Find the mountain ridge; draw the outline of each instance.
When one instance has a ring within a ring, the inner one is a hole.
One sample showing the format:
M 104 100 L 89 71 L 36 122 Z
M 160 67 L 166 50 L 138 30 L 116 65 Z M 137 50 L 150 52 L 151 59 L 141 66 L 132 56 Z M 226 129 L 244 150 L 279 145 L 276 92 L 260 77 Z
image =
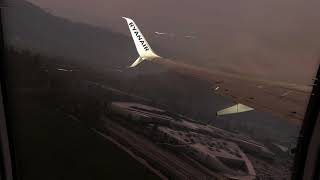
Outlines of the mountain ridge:
M 134 59 L 136 54 L 134 46 L 129 37 L 123 34 L 115 32 L 105 28 L 93 26 L 79 22 L 75 22 L 50 14 L 33 4 L 25 1 L 20 1 L 19 3 L 15 3 L 13 7 L 5 9 L 3 14 L 4 20 L 4 27 L 5 41 L 7 46 L 12 46 L 16 48 L 26 49 L 36 53 L 40 53 L 49 56 L 56 56 L 76 60 L 83 63 L 89 63 L 98 65 L 117 66 L 124 66 Z

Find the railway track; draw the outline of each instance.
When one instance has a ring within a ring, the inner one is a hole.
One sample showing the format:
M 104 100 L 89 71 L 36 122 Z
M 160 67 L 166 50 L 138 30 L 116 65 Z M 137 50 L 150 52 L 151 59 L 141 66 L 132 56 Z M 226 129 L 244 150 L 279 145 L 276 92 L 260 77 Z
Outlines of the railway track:
M 224 178 L 217 174 L 213 177 L 211 172 L 209 175 L 207 172 L 193 166 L 182 160 L 173 154 L 160 148 L 154 144 L 144 137 L 133 132 L 113 121 L 105 117 L 103 121 L 103 126 L 100 126 L 99 130 L 106 134 L 107 134 L 134 153 L 137 156 L 147 161 L 149 165 L 156 169 L 170 179 L 181 179 L 200 180 L 215 179 L 219 179 Z

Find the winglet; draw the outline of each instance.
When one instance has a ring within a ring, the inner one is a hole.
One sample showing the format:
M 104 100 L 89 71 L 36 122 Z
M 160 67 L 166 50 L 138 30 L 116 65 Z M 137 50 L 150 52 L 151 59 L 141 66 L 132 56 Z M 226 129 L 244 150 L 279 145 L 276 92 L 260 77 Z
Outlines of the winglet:
M 140 57 L 130 66 L 129 67 L 129 68 L 133 68 L 142 62 L 144 60 Z
M 145 60 L 151 60 L 155 58 L 157 58 L 161 57 L 154 53 L 149 44 L 141 32 L 138 27 L 132 19 L 125 17 L 121 17 L 124 18 L 126 20 L 130 31 L 136 47 L 137 51 L 140 56 L 136 65 L 142 61 Z M 132 64 L 131 66 L 133 66 Z

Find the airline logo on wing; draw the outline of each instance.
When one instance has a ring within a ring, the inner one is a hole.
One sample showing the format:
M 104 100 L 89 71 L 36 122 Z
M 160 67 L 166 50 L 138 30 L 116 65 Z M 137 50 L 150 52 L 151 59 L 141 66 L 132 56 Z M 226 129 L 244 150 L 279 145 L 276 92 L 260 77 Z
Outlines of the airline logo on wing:
M 131 22 L 128 24 L 131 29 L 140 42 L 144 49 L 147 51 L 149 50 L 149 48 L 146 43 L 145 40 L 142 39 L 144 39 L 137 29 L 134 23 L 132 22 Z
M 138 27 L 133 20 L 129 18 L 123 17 L 126 20 L 133 39 L 137 50 L 139 55 L 138 59 L 129 67 L 134 67 L 140 63 L 145 60 L 152 60 L 156 58 L 160 58 L 161 57 L 154 53 L 149 44 L 141 32 Z

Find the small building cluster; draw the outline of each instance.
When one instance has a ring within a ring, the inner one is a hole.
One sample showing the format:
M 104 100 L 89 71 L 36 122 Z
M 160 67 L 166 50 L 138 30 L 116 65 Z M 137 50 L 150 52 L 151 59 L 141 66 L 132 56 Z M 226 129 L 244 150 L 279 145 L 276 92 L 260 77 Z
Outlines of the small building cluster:
M 184 157 L 191 159 L 200 167 L 198 168 L 204 167 L 213 171 L 218 172 L 224 176 L 233 179 L 256 179 L 256 173 L 254 168 L 246 153 L 249 153 L 260 158 L 272 159 L 274 155 L 271 151 L 262 144 L 257 142 L 251 138 L 243 135 L 234 133 L 206 124 L 196 121 L 179 114 L 173 113 L 160 109 L 136 103 L 126 102 L 112 102 L 108 108 L 108 112 L 120 117 L 126 121 L 125 123 L 131 128 L 149 138 L 158 145 Z

